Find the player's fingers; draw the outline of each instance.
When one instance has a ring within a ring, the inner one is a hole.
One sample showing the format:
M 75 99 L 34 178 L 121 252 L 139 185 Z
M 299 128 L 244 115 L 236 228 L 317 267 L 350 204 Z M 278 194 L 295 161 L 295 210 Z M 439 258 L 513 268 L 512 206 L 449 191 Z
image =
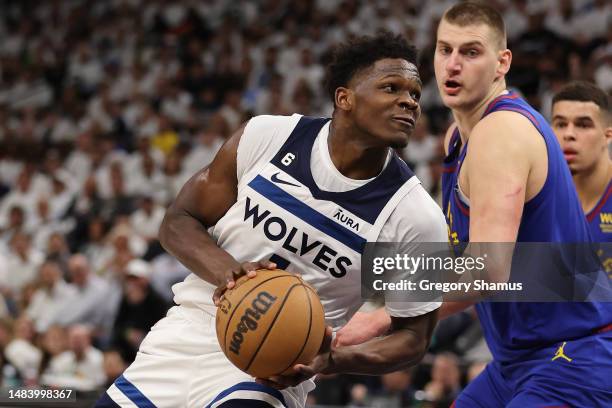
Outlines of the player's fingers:
M 249 278 L 253 278 L 257 275 L 256 271 L 262 268 L 259 266 L 259 262 L 248 262 L 242 264 L 241 267 L 240 275 L 245 275 Z
M 312 367 L 305 365 L 302 364 L 298 364 L 294 366 L 294 370 L 300 373 L 301 377 L 305 379 L 313 377 L 316 373 L 314 369 Z
M 225 286 L 221 286 L 216 288 L 213 294 L 213 301 L 216 307 L 218 305 L 225 290 Z
M 269 270 L 273 270 L 277 268 L 277 264 L 269 260 L 260 260 L 259 263 L 260 268 L 269 269 Z
M 222 299 L 223 295 L 224 294 L 226 290 L 234 288 L 235 284 L 235 282 L 233 278 L 231 272 L 230 274 L 225 276 L 226 283 L 225 281 L 225 283 L 218 286 L 215 290 L 213 294 L 213 302 L 217 307 L 219 303 Z

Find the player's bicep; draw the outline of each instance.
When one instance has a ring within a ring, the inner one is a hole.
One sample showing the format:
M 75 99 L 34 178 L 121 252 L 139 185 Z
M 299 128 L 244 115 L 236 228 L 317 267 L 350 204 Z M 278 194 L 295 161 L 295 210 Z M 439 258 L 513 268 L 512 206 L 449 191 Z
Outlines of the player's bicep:
M 183 186 L 169 210 L 173 212 L 187 214 L 197 219 L 207 227 L 214 225 L 237 200 L 237 150 L 244 127 L 243 126 L 226 141 L 210 164 L 193 175 Z
M 466 162 L 470 208 L 470 242 L 514 242 L 517 236 L 525 200 L 530 164 L 523 137 L 518 136 L 524 129 L 520 126 L 505 122 L 510 119 L 504 117 L 505 121 L 490 120 L 475 129 L 470 139 L 469 158 Z

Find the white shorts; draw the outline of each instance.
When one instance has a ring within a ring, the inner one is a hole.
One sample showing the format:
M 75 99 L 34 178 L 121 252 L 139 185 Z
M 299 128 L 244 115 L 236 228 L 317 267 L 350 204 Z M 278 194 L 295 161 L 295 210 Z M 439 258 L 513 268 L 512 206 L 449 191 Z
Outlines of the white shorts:
M 216 337 L 215 324 L 215 317 L 199 309 L 175 306 L 154 326 L 143 341 L 135 360 L 107 391 L 108 396 L 121 407 L 143 407 L 176 408 L 181 407 L 216 408 L 230 400 L 255 400 L 267 402 L 261 406 L 297 408 L 304 407 L 307 395 L 315 386 L 312 380 L 305 381 L 296 387 L 289 388 L 280 392 L 253 382 L 254 378 L 236 368 L 225 356 L 221 350 Z

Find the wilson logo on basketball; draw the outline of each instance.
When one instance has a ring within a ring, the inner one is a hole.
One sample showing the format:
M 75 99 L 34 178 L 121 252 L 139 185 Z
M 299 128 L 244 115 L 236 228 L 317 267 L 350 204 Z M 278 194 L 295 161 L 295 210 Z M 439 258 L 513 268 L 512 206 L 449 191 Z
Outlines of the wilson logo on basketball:
M 251 307 L 246 309 L 239 322 L 232 336 L 229 349 L 234 353 L 238 355 L 240 352 L 240 347 L 244 340 L 244 336 L 247 332 L 256 330 L 258 326 L 257 322 L 269 309 L 278 298 L 271 295 L 265 291 L 261 291 L 251 303 Z

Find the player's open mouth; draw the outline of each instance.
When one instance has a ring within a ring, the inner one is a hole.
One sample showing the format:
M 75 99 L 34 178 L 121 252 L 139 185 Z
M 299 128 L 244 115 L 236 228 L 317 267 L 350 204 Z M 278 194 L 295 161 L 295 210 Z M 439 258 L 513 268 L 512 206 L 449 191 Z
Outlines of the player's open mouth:
M 444 89 L 447 94 L 453 95 L 457 93 L 460 89 L 462 85 L 458 82 L 453 80 L 446 80 L 444 84 Z
M 572 149 L 564 149 L 563 151 L 564 157 L 566 161 L 570 161 L 574 159 L 576 157 L 577 153 L 578 152 Z

